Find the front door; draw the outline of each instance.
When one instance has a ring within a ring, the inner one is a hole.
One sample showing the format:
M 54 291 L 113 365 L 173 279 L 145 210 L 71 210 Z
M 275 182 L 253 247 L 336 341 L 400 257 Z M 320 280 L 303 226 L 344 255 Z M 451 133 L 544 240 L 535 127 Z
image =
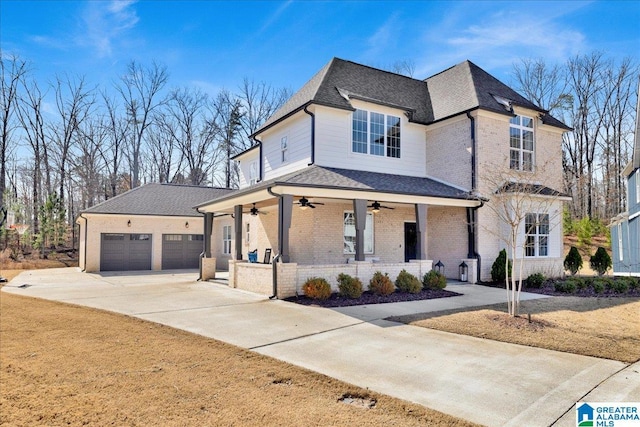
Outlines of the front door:
M 405 258 L 405 262 L 409 262 L 408 261 L 416 258 L 417 230 L 416 223 L 410 222 L 404 222 L 404 238 Z

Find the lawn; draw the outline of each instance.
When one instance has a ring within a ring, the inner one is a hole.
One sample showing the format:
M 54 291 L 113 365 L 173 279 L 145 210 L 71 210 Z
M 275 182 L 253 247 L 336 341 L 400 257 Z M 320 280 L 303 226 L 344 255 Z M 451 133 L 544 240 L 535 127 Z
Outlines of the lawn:
M 506 315 L 506 303 L 470 309 L 454 310 L 394 318 L 392 320 L 453 333 L 536 347 L 633 363 L 640 360 L 640 298 L 570 297 L 554 297 L 521 302 L 521 316 L 516 318 Z M 527 316 L 531 313 L 531 323 Z
M 365 390 L 328 377 L 227 344 L 183 331 L 118 314 L 0 292 L 0 425 L 25 426 L 39 425 L 56 426 L 104 425 L 145 426 L 223 425 L 228 426 L 354 426 L 373 425 L 406 426 L 470 426 L 474 424 L 418 405 Z

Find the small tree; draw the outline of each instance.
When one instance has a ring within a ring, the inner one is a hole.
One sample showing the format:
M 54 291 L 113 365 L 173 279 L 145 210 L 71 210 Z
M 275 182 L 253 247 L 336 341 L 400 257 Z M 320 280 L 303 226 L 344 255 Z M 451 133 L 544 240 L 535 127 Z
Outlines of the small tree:
M 512 272 L 512 261 L 507 259 L 507 254 L 505 249 L 502 249 L 493 264 L 491 271 L 492 281 L 497 282 L 511 276 Z
M 581 256 L 578 250 L 575 246 L 572 246 L 564 261 L 564 265 L 565 269 L 570 271 L 571 275 L 575 275 L 583 266 L 583 261 Z
M 590 262 L 591 268 L 597 271 L 599 275 L 605 274 L 612 265 L 612 261 L 609 255 L 603 247 L 599 247 L 594 255 L 590 257 Z

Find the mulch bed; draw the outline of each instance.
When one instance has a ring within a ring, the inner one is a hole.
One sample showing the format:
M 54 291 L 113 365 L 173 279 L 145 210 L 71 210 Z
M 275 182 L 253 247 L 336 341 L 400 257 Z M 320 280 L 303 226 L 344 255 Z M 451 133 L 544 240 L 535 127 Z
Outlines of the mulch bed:
M 452 297 L 463 295 L 455 292 L 444 290 L 424 290 L 415 294 L 404 292 L 395 292 L 389 295 L 383 296 L 374 294 L 369 291 L 365 291 L 360 298 L 354 299 L 343 297 L 336 293 L 332 294 L 329 299 L 323 300 L 312 299 L 305 296 L 297 296 L 286 298 L 285 301 L 296 303 L 309 306 L 317 306 L 329 308 L 362 305 L 413 301 Z
M 562 280 L 548 280 L 539 288 L 534 288 L 523 286 L 522 292 L 525 292 L 541 294 L 551 296 L 564 296 L 587 297 L 617 297 L 640 297 L 640 288 L 630 289 L 626 292 L 622 293 L 617 292 L 611 289 L 604 289 L 601 293 L 596 293 L 592 287 L 588 286 L 582 289 L 576 289 L 576 291 L 572 293 L 559 292 L 555 290 L 555 283 Z M 496 282 L 483 282 L 478 284 L 481 285 L 496 288 L 505 289 L 505 284 Z

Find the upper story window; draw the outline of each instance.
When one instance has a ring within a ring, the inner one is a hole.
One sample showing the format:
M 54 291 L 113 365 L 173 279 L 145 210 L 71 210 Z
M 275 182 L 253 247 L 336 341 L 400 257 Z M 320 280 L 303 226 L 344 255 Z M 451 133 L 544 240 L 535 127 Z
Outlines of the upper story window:
M 525 219 L 525 256 L 530 257 L 544 257 L 548 256 L 549 226 L 549 214 L 527 213 Z
M 357 109 L 353 112 L 352 127 L 352 151 L 358 153 L 400 158 L 401 152 L 401 140 L 400 117 Z
M 532 171 L 534 158 L 534 123 L 533 118 L 518 115 L 510 119 L 510 168 L 514 170 L 525 171 Z
M 256 184 L 258 180 L 258 161 L 254 161 L 250 163 L 249 178 L 249 184 L 252 185 Z
M 281 138 L 281 160 L 283 163 L 287 161 L 287 153 L 288 147 L 287 136 L 285 136 Z
M 638 169 L 635 174 L 636 192 L 636 203 L 640 203 L 640 169 Z

